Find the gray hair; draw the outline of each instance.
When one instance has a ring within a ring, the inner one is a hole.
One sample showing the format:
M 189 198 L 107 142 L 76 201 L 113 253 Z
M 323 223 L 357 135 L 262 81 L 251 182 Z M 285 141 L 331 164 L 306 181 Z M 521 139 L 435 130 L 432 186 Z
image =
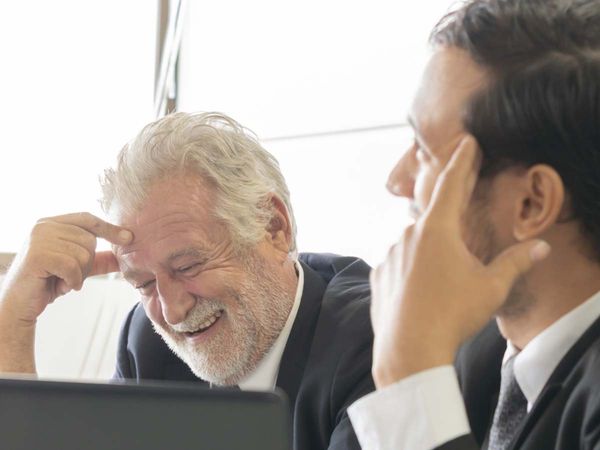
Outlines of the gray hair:
M 290 200 L 290 194 L 276 159 L 259 144 L 256 135 L 229 117 L 219 113 L 186 113 L 181 112 L 168 115 L 148 125 L 129 143 L 120 151 L 116 168 L 107 169 L 101 182 L 103 194 L 101 202 L 103 210 L 108 214 L 115 204 L 127 211 L 135 211 L 140 208 L 153 184 L 174 174 L 183 173 L 197 174 L 204 181 L 208 181 L 217 192 L 216 214 L 228 227 L 235 244 L 243 246 L 258 242 L 262 237 L 274 213 L 270 200 L 271 195 L 279 197 L 286 207 L 289 215 L 292 241 L 289 253 L 296 254 L 296 225 Z

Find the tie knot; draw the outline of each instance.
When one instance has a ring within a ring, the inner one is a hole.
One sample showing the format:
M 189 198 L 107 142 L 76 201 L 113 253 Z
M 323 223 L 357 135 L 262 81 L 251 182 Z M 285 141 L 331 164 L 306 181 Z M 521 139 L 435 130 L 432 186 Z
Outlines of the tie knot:
M 514 389 L 520 391 L 522 396 L 523 395 L 521 390 L 516 379 L 514 371 L 514 364 L 516 359 L 516 355 L 510 358 L 501 368 L 501 389 Z

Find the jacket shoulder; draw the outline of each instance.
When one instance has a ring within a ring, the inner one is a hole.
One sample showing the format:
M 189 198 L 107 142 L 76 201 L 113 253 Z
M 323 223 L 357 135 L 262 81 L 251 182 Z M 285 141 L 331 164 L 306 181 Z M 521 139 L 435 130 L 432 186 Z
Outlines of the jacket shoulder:
M 331 254 L 303 253 L 299 259 L 319 275 L 326 283 L 321 304 L 318 328 L 329 328 L 331 341 L 337 338 L 342 340 L 347 333 L 355 337 L 363 334 L 367 340 L 372 340 L 370 317 L 370 291 L 369 276 L 371 268 L 366 262 L 359 258 Z M 346 341 L 347 345 L 353 341 Z

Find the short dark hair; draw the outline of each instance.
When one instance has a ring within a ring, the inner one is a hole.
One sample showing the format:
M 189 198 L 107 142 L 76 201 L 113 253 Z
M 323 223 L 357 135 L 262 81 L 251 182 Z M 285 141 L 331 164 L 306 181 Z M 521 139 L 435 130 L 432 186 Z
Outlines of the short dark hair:
M 462 49 L 489 74 L 489 83 L 473 96 L 466 106 L 463 119 L 465 129 L 477 138 L 484 154 L 480 177 L 490 177 L 509 167 L 520 166 L 527 167 L 541 163 L 552 166 L 561 177 L 568 195 L 572 217 L 580 222 L 596 259 L 600 261 L 600 0 L 472 0 L 445 16 L 433 30 L 430 41 L 435 46 L 450 46 Z

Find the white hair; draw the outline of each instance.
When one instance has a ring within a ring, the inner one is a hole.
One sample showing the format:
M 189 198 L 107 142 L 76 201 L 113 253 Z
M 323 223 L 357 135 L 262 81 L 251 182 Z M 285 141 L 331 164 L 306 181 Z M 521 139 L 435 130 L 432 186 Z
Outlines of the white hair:
M 234 242 L 243 246 L 259 242 L 274 214 L 270 198 L 275 194 L 284 204 L 289 215 L 292 241 L 289 253 L 296 254 L 296 225 L 290 200 L 290 194 L 276 159 L 260 145 L 256 136 L 228 116 L 218 113 L 188 113 L 178 112 L 164 117 L 148 125 L 129 143 L 120 151 L 116 168 L 107 169 L 101 182 L 103 194 L 101 202 L 104 211 L 108 214 L 113 206 L 118 204 L 125 211 L 135 211 L 142 207 L 148 191 L 155 183 L 171 176 L 184 173 L 198 175 L 203 182 L 208 182 L 217 192 L 216 214 L 228 227 Z

